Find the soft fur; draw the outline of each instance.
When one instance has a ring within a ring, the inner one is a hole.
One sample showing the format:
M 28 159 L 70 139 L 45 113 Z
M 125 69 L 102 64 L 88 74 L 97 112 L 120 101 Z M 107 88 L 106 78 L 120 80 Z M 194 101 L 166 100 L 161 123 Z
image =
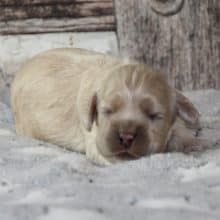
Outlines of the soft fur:
M 136 64 L 125 62 L 123 60 L 99 53 L 92 52 L 80 49 L 55 49 L 40 54 L 28 61 L 18 72 L 13 83 L 11 93 L 11 103 L 15 117 L 17 133 L 53 143 L 74 151 L 85 152 L 88 158 L 99 164 L 109 164 L 120 160 L 137 158 L 153 153 L 169 151 L 187 151 L 198 144 L 199 140 L 195 138 L 194 131 L 199 129 L 198 112 L 186 97 L 168 85 L 164 75 L 142 64 Z

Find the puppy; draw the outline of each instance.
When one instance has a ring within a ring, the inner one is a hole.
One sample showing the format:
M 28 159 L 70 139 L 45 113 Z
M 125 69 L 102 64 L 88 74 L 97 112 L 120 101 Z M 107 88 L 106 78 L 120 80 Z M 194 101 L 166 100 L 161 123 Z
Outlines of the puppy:
M 200 143 L 188 127 L 193 127 L 195 131 L 199 129 L 199 116 L 198 112 L 189 100 L 173 88 L 169 86 L 164 75 L 142 64 L 126 63 L 120 59 L 101 54 L 80 49 L 55 49 L 40 54 L 28 61 L 17 73 L 11 89 L 11 104 L 15 117 L 17 134 L 28 136 L 55 144 L 70 150 L 86 153 L 87 157 L 95 163 L 107 165 L 125 159 L 134 159 L 154 153 L 169 151 L 185 151 Z

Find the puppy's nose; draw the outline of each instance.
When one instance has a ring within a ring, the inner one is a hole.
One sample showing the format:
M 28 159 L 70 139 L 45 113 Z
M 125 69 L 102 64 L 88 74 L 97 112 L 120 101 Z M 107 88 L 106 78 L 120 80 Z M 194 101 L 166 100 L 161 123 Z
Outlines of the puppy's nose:
M 122 146 L 126 148 L 130 148 L 135 138 L 135 134 L 123 132 L 119 134 L 120 142 Z

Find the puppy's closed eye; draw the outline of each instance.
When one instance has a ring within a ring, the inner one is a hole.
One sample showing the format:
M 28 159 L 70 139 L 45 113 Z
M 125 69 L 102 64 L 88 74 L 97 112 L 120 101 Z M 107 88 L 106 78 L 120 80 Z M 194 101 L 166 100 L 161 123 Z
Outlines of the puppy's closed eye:
M 105 116 L 109 116 L 113 114 L 114 112 L 114 110 L 112 108 L 108 107 L 104 107 L 102 108 L 102 112 Z
M 164 116 L 162 113 L 158 112 L 153 112 L 155 113 L 149 113 L 148 116 L 151 121 L 154 121 L 161 120 L 165 117 Z
M 148 98 L 143 100 L 142 101 L 140 104 L 140 108 L 141 108 L 143 112 L 150 121 L 155 121 L 160 120 L 164 118 L 164 114 L 161 112 L 157 110 L 159 109 L 155 107 L 155 105 L 154 101 Z

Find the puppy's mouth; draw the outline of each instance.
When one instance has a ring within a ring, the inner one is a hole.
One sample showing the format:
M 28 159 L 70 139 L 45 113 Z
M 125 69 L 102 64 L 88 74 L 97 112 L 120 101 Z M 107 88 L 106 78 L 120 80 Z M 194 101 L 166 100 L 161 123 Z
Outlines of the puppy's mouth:
M 131 158 L 135 159 L 140 158 L 140 156 L 128 150 L 121 150 L 114 152 L 103 156 L 108 157 L 118 157 L 127 158 Z

